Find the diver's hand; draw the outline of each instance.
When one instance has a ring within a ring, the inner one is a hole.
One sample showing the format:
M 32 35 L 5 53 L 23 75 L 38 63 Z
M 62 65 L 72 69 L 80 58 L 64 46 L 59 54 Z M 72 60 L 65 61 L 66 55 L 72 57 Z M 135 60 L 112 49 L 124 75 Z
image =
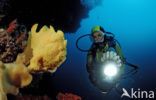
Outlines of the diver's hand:
M 101 62 L 105 63 L 106 62 L 113 62 L 117 64 L 117 66 L 120 66 L 118 67 L 122 66 L 122 62 L 120 57 L 119 54 L 118 56 L 116 52 L 108 51 L 104 53 L 102 59 L 101 57 Z

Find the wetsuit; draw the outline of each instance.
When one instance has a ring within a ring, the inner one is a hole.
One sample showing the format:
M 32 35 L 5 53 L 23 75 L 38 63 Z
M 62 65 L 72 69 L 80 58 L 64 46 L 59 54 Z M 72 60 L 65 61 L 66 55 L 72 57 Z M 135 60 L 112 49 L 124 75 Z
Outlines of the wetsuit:
M 123 54 L 120 47 L 112 37 L 106 37 L 106 35 L 104 40 L 106 41 L 99 43 L 93 43 L 87 55 L 87 70 L 89 73 L 92 69 L 92 68 L 94 65 L 95 64 L 101 61 L 101 57 L 103 56 L 103 52 L 104 54 L 105 52 L 111 50 L 109 51 L 114 50 L 117 54 L 118 55 L 122 58 L 123 56 Z
M 98 71 L 102 69 L 98 67 L 102 66 L 101 65 L 101 59 L 103 55 L 103 53 L 107 52 L 108 51 L 113 51 L 117 53 L 117 55 L 119 55 L 122 59 L 123 55 L 121 49 L 118 43 L 116 43 L 116 41 L 111 37 L 106 37 L 105 35 L 104 40 L 104 42 L 98 43 L 93 43 L 87 55 L 87 65 L 86 67 L 89 74 L 89 78 L 92 83 L 101 90 L 104 91 L 109 91 L 109 89 L 113 87 L 109 86 L 111 87 L 107 86 L 110 84 L 106 83 L 102 83 L 101 81 L 102 77 L 102 75 L 99 75 L 102 73 L 98 73 L 100 72 Z M 124 71 L 124 65 L 122 65 L 121 73 L 122 72 Z

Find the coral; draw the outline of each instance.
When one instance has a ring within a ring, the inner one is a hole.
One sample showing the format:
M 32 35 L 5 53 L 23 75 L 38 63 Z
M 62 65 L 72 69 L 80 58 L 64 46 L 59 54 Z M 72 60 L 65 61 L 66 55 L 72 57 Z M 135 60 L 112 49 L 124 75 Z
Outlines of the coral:
M 38 24 L 36 24 L 32 27 L 30 35 L 29 36 L 27 47 L 25 48 L 24 53 L 20 54 L 17 58 L 16 63 L 22 62 L 23 64 L 27 65 L 31 72 L 42 72 L 46 71 L 55 72 L 57 68 L 58 67 L 65 61 L 66 57 L 66 50 L 67 40 L 64 40 L 64 36 L 63 32 L 59 30 L 56 33 L 52 26 L 51 25 L 49 29 L 47 26 L 43 26 L 40 30 L 41 31 L 37 32 L 36 31 Z
M 9 29 L 8 27 L 7 32 L 9 34 L 13 33 L 18 26 L 17 19 L 13 20 L 9 25 Z
M 16 19 L 14 20 L 10 23 L 8 30 L 7 28 L 7 30 L 3 29 L 0 30 L 0 61 L 4 62 L 5 63 L 10 63 L 16 60 L 16 58 L 18 54 L 23 52 L 24 47 L 23 45 L 24 41 L 23 41 L 25 38 L 27 34 L 26 28 L 24 31 L 21 29 L 22 25 L 20 25 L 17 23 L 17 19 Z
M 7 100 L 7 96 L 5 95 L 10 94 L 17 95 L 19 91 L 19 88 L 21 88 L 30 84 L 32 80 L 32 76 L 29 73 L 28 69 L 25 65 L 21 64 L 12 64 L 14 63 L 9 64 L 5 64 L 1 62 L 0 63 L 0 93 L 1 97 L 0 95 L 0 100 Z
M 0 61 L 0 100 L 7 100 L 7 98 L 6 94 L 10 94 L 17 95 L 19 91 L 19 88 L 22 88 L 30 84 L 32 80 L 32 75 L 29 74 L 31 73 L 44 72 L 48 71 L 51 72 L 55 72 L 57 68 L 58 67 L 65 61 L 66 57 L 66 50 L 67 40 L 64 40 L 64 36 L 63 32 L 58 30 L 56 33 L 52 26 L 51 25 L 49 29 L 46 25 L 38 32 L 36 32 L 37 26 L 39 25 L 35 24 L 32 28 L 28 40 L 27 45 L 23 53 L 20 54 L 16 53 L 16 55 L 18 54 L 16 61 L 12 63 L 8 63 L 4 64 L 4 63 Z M 1 54 L 2 55 L 7 54 L 5 55 L 11 54 L 15 52 L 12 51 L 18 51 L 18 46 L 21 46 L 20 40 L 21 41 L 25 38 L 26 33 L 25 33 L 18 38 L 15 38 L 15 42 L 13 38 L 9 36 L 13 34 L 14 33 L 9 33 L 9 34 L 5 31 L 4 33 L 0 35 L 2 37 L 6 36 L 6 41 L 8 42 L 4 42 L 4 38 L 0 38 L 2 41 L 1 40 L 0 45 L 4 48 L 0 48 Z M 10 62 L 10 61 L 7 56 L 6 56 L 6 60 L 9 60 L 5 62 Z M 5 59 L 3 56 L 0 56 L 2 61 Z M 8 31 L 12 32 L 12 28 Z M 5 43 L 7 43 L 6 47 Z M 7 40 L 9 39 L 10 41 Z M 15 55 L 10 55 L 13 56 Z
M 69 93 L 64 93 L 66 94 L 60 93 L 57 95 L 57 100 L 81 100 L 83 99 L 79 96 Z

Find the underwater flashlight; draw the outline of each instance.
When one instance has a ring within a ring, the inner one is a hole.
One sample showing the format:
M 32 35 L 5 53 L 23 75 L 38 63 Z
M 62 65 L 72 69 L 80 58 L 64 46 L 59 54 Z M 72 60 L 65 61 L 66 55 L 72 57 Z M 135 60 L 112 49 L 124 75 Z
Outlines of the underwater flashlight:
M 110 64 L 106 64 L 104 67 L 104 74 L 109 77 L 113 77 L 113 76 L 117 75 L 118 70 L 117 66 L 113 63 L 108 63 Z

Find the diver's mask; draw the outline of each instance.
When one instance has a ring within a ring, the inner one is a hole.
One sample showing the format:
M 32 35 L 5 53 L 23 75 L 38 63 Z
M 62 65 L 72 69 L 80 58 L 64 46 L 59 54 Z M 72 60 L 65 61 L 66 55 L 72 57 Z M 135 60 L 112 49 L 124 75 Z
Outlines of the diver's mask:
M 92 33 L 90 37 L 91 41 L 94 41 L 92 42 L 98 43 L 103 42 L 104 38 L 104 33 L 101 31 L 96 31 Z

